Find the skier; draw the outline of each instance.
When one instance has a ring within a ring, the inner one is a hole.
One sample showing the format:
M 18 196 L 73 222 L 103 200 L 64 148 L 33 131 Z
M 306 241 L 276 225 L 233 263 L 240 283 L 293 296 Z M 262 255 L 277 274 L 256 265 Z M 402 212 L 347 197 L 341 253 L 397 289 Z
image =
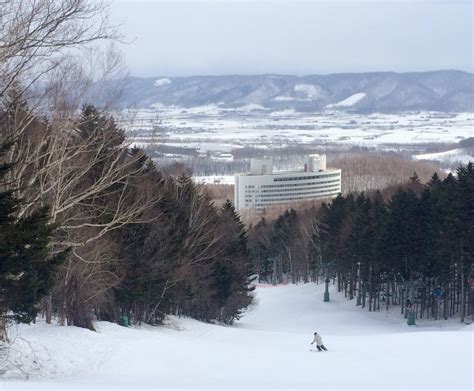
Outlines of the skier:
M 314 334 L 314 338 L 311 344 L 312 346 L 315 342 L 317 347 L 318 351 L 323 351 L 321 350 L 327 351 L 327 349 L 323 344 L 321 336 L 316 332 Z

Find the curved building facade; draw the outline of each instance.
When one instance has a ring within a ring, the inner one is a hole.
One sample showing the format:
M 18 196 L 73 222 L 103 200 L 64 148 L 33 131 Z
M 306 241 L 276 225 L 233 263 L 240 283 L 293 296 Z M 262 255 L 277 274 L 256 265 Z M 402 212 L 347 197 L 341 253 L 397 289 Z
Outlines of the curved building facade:
M 250 209 L 262 209 L 272 205 L 335 197 L 341 192 L 341 169 L 326 169 L 326 155 L 310 155 L 305 157 L 304 169 L 300 171 L 284 171 L 272 173 L 272 159 L 251 159 L 251 173 L 235 175 L 234 202 L 237 210 Z

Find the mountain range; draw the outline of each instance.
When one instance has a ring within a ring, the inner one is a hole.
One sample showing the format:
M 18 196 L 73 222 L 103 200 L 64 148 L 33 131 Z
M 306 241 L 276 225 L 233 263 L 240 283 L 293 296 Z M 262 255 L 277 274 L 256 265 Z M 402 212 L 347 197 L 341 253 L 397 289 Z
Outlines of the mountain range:
M 474 112 L 474 74 L 455 70 L 442 70 L 440 71 L 401 73 L 389 72 L 353 73 L 302 76 L 269 74 L 259 75 L 198 76 L 178 77 L 131 77 L 107 82 L 105 90 L 109 94 L 114 90 L 120 90 L 121 104 L 127 107 L 150 108 L 155 105 L 187 107 L 214 105 L 224 108 L 237 108 L 250 105 L 254 109 L 282 110 L 291 109 L 298 111 L 345 110 L 364 112 L 432 111 L 455 112 Z

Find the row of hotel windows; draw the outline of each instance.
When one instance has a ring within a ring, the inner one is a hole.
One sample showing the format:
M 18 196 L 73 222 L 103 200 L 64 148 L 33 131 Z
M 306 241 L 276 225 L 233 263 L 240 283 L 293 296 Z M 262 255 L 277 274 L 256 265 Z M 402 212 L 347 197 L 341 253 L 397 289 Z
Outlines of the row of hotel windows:
M 275 202 L 288 201 L 300 200 L 305 199 L 312 198 L 310 197 L 304 196 L 300 196 L 298 197 L 280 198 L 276 200 L 265 200 L 265 202 L 261 203 L 250 204 L 246 203 L 245 206 L 248 207 L 250 206 L 257 207 L 265 206 Z M 337 193 L 329 191 L 328 192 L 328 196 L 332 195 L 336 195 Z
M 328 192 L 335 193 L 340 191 L 340 187 L 337 185 L 338 186 L 334 186 L 318 191 L 314 191 L 300 192 L 280 194 L 267 194 L 259 196 L 256 200 L 257 202 L 261 200 L 265 200 L 269 198 L 277 198 L 278 200 L 289 199 L 286 197 L 290 196 L 294 196 L 303 195 L 309 196 Z M 251 202 L 253 200 L 247 196 L 246 195 L 245 201 L 247 202 Z M 281 197 L 285 197 L 286 198 L 281 198 Z
M 301 191 L 289 193 L 290 192 L 279 193 L 257 194 L 246 194 L 244 199 L 248 200 L 253 198 L 256 199 L 270 197 L 284 197 L 293 195 L 304 194 L 316 194 L 323 193 L 327 191 L 333 191 L 340 190 L 340 185 L 332 185 L 334 186 L 318 187 L 310 189 L 300 189 L 306 191 Z
M 289 177 L 273 178 L 274 182 L 285 181 L 303 180 L 308 179 L 328 178 L 331 177 L 340 177 L 341 174 L 340 173 L 336 173 L 334 174 L 321 175 L 307 176 L 293 177 Z
M 246 190 L 246 193 L 256 193 L 272 191 L 285 191 L 286 189 L 290 190 L 294 190 L 292 189 L 287 189 L 290 187 L 304 188 L 304 186 L 313 185 L 320 185 L 327 184 L 340 183 L 340 182 L 340 179 L 325 181 L 311 182 L 307 182 L 294 184 L 276 185 L 261 185 L 256 189 L 261 188 L 272 188 L 276 190 Z M 257 187 L 252 185 L 248 186 L 246 184 L 245 188 L 248 189 L 248 188 L 252 189 Z

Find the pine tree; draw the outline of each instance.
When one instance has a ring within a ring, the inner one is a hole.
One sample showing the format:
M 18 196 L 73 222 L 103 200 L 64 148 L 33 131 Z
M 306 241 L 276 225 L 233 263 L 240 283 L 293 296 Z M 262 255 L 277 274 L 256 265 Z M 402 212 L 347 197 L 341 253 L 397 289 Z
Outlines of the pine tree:
M 212 286 L 215 292 L 214 297 L 220 308 L 219 318 L 226 323 L 232 323 L 235 319 L 239 319 L 241 312 L 251 303 L 252 297 L 248 294 L 255 288 L 250 286 L 251 282 L 255 279 L 253 267 L 247 246 L 247 234 L 244 226 L 235 210 L 233 204 L 228 200 L 222 207 L 220 216 L 222 229 L 223 252 L 218 258 L 213 267 L 213 282 Z
M 423 234 L 420 222 L 420 214 L 419 201 L 412 191 L 399 190 L 392 198 L 388 206 L 388 213 L 387 220 L 385 227 L 384 237 L 381 243 L 382 249 L 381 253 L 387 261 L 387 266 L 399 273 L 406 279 L 413 277 L 411 273 L 419 270 L 422 249 L 420 246 L 420 238 Z
M 297 212 L 293 209 L 288 210 L 275 221 L 271 235 L 270 241 L 271 245 L 272 257 L 275 261 L 273 267 L 277 269 L 275 271 L 278 279 L 281 283 L 284 274 L 288 282 L 290 274 L 294 283 L 295 281 L 295 264 L 297 251 L 296 247 L 299 234 L 299 218 Z
M 248 242 L 250 255 L 253 263 L 253 268 L 258 275 L 258 281 L 260 282 L 264 281 L 268 283 L 271 282 L 272 264 L 271 258 L 270 229 L 265 218 L 263 216 L 260 221 L 255 226 L 250 229 L 249 244 Z
M 322 217 L 320 225 L 321 239 L 323 244 L 322 249 L 323 262 L 331 262 L 335 261 L 340 262 L 343 260 L 346 250 L 341 244 L 345 243 L 346 238 L 350 231 L 347 219 L 354 207 L 355 200 L 353 195 L 351 194 L 346 197 L 339 195 L 332 201 L 330 205 L 323 204 L 322 209 Z
M 20 201 L 16 199 L 11 191 L 2 191 L 0 195 L 0 340 L 6 340 L 6 326 L 9 321 L 20 323 L 28 323 L 33 322 L 37 314 L 37 305 L 40 299 L 53 287 L 53 274 L 63 257 L 63 253 L 51 257 L 49 245 L 55 227 L 49 223 L 48 208 L 44 207 L 37 210 L 29 216 L 21 219 L 16 219 L 16 213 Z M 11 167 L 4 164 L 0 166 L 0 181 Z
M 457 171 L 457 195 L 453 204 L 454 217 L 453 225 L 458 234 L 455 240 L 457 250 L 455 253 L 454 274 L 453 285 L 461 287 L 459 296 L 461 321 L 462 323 L 466 314 L 466 305 L 467 277 L 472 274 L 474 267 L 474 168 L 474 164 L 471 162 L 464 166 L 459 167 Z M 471 312 L 474 311 L 474 300 L 471 296 Z M 456 281 L 456 273 L 458 274 L 460 280 Z

